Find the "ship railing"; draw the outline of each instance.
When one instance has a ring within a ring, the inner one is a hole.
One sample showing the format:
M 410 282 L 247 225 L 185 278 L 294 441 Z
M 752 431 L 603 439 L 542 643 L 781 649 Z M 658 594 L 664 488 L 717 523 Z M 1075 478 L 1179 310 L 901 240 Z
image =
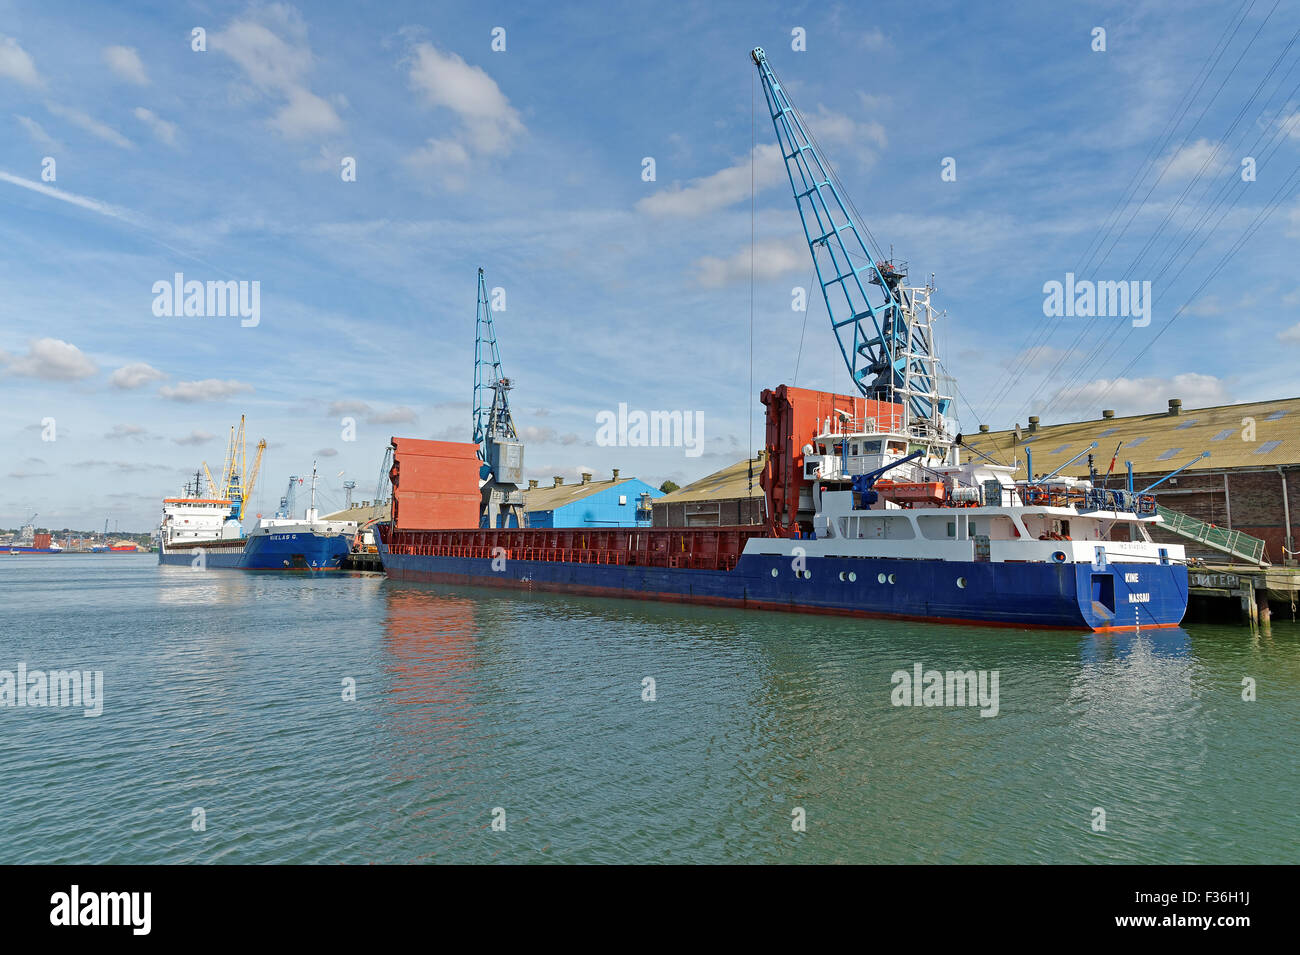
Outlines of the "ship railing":
M 1064 485 L 1021 483 L 1016 488 L 1024 505 L 1074 508 L 1082 512 L 1105 511 L 1131 513 L 1141 517 L 1150 517 L 1158 514 L 1154 496 L 1139 494 L 1120 489 L 1069 487 Z
M 403 555 L 481 559 L 536 560 L 589 564 L 653 566 L 721 570 L 734 570 L 746 541 L 765 532 L 761 526 L 711 528 L 623 528 L 588 532 L 574 529 L 554 530 L 549 529 L 457 531 L 389 531 L 384 539 L 390 553 Z

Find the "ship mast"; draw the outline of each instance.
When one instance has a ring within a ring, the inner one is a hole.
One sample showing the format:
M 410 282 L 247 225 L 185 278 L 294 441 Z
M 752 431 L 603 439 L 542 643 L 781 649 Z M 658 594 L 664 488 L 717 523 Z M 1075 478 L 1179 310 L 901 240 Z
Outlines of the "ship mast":
M 318 514 L 316 506 L 317 463 L 314 459 L 310 490 L 310 505 L 306 515 L 307 522 L 315 522 L 318 518 Z

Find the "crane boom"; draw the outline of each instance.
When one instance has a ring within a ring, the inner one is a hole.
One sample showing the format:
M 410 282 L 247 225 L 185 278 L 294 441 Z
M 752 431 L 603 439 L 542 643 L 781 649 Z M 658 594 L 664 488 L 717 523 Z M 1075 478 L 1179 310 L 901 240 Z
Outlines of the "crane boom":
M 245 503 L 252 495 L 259 472 L 263 454 L 267 447 L 267 443 L 265 439 L 260 439 L 256 447 L 256 454 L 254 463 L 250 471 L 246 485 L 242 488 L 243 494 L 243 499 Z
M 856 389 L 869 398 L 903 404 L 906 427 L 918 436 L 944 444 L 948 434 L 944 419 L 952 398 L 939 393 L 939 367 L 934 345 L 929 289 L 906 286 L 907 266 L 872 254 L 850 212 L 852 206 L 826 158 L 759 47 L 750 53 L 758 72 L 827 311 L 844 360 Z
M 216 483 L 213 479 L 206 461 L 202 465 L 207 482 L 209 497 L 214 499 L 218 498 L 219 492 Z
M 512 382 L 504 376 L 485 282 L 484 269 L 478 269 L 473 413 L 473 440 L 479 447 L 483 500 L 480 526 L 492 528 L 523 525 L 523 451 L 508 403 Z

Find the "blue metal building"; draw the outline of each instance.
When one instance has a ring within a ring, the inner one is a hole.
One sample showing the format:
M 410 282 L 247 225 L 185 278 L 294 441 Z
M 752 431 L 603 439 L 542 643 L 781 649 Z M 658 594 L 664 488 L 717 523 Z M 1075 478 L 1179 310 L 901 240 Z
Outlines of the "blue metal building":
M 551 487 L 537 487 L 534 480 L 525 492 L 524 512 L 527 525 L 534 528 L 621 527 L 651 526 L 652 514 L 645 495 L 652 499 L 662 496 L 662 492 L 637 478 L 620 478 L 616 469 L 612 481 L 591 481 L 591 474 L 584 474 L 582 483 L 566 484 L 558 476 Z

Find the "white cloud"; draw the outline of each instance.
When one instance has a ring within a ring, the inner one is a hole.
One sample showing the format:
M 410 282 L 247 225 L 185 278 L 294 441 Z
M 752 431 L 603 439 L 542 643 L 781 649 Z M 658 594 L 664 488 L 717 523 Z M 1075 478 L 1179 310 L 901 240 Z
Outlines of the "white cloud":
M 63 149 L 63 145 L 46 131 L 39 123 L 29 117 L 21 115 L 16 115 L 17 120 L 27 133 L 30 139 L 37 145 L 52 153 Z
M 742 159 L 730 166 L 704 177 L 693 179 L 685 186 L 675 183 L 670 187 L 638 201 L 635 206 L 640 211 L 655 217 L 666 218 L 696 217 L 710 214 L 750 197 L 751 191 L 751 165 L 747 159 Z M 775 144 L 761 144 L 754 149 L 753 186 L 756 193 L 778 184 L 786 179 L 780 148 Z
M 300 14 L 294 8 L 279 4 L 231 22 L 227 27 L 209 38 L 210 48 L 229 56 L 243 71 L 248 83 L 247 91 L 285 100 L 269 123 L 287 138 L 296 139 L 324 136 L 342 131 L 344 123 L 330 102 L 312 92 L 307 82 L 307 76 L 314 64 L 314 57 L 308 44 L 306 27 Z
M 887 134 L 882 124 L 873 120 L 860 122 L 845 114 L 833 111 L 820 104 L 816 112 L 810 116 L 805 117 L 811 133 L 820 143 L 846 145 L 858 148 L 865 159 L 874 161 L 875 154 L 870 147 L 883 150 L 887 144 Z M 829 157 L 833 163 L 835 157 Z
M 179 438 L 172 438 L 173 442 L 179 445 L 186 446 L 195 446 L 207 443 L 216 437 L 212 434 L 204 431 L 194 430 L 187 435 Z
M 338 455 L 338 451 L 333 448 L 321 448 L 316 451 L 316 456 L 319 457 L 330 458 Z
M 136 389 L 153 381 L 164 379 L 167 375 L 144 362 L 136 362 L 124 366 L 115 370 L 110 377 L 110 384 L 114 387 L 126 390 Z
M 519 430 L 521 439 L 527 443 L 534 444 L 551 444 L 572 445 L 577 443 L 582 439 L 575 433 L 559 433 L 554 428 L 534 426 L 526 426 Z
M 127 210 L 91 198 L 68 192 L 41 182 L 30 180 L 0 171 L 0 182 L 6 182 L 89 210 L 110 217 L 136 223 L 136 217 Z
M 6 77 L 27 86 L 38 87 L 42 82 L 32 59 L 13 38 L 0 34 L 0 77 Z
M 164 386 L 159 389 L 159 395 L 167 399 L 187 403 L 225 400 L 239 394 L 248 393 L 254 390 L 251 385 L 235 380 L 206 379 L 198 381 L 180 382 L 175 386 Z
M 1300 139 L 1300 110 L 1292 113 L 1278 121 L 1278 126 L 1283 130 L 1289 138 L 1296 139 Z
M 84 112 L 54 103 L 46 103 L 49 111 L 101 139 L 123 149 L 134 149 L 136 145 L 115 129 L 101 122 Z
M 862 91 L 858 91 L 857 96 L 859 103 L 864 111 L 875 113 L 882 111 L 892 106 L 892 98 L 886 94 L 873 94 Z
M 881 52 L 887 49 L 889 45 L 887 38 L 881 29 L 877 27 L 873 27 L 865 32 L 861 38 L 861 46 L 865 49 L 871 52 Z
M 289 102 L 277 112 L 271 122 L 287 139 L 306 138 L 338 132 L 344 125 L 334 108 L 329 102 L 305 88 L 297 88 L 289 92 Z
M 386 424 L 417 422 L 418 416 L 414 410 L 406 406 L 400 406 L 385 411 L 372 414 L 367 419 L 370 424 Z
M 1195 177 L 1205 167 L 1205 174 L 1212 175 L 1222 172 L 1229 166 L 1221 155 L 1220 145 L 1205 139 L 1201 139 L 1175 150 L 1161 160 L 1163 174 L 1165 181 L 1174 182 Z
M 1095 416 L 1103 401 L 1106 408 L 1115 409 L 1120 415 L 1129 414 L 1156 413 L 1167 407 L 1167 399 L 1174 397 L 1181 398 L 1185 409 L 1227 404 L 1231 401 L 1225 382 L 1215 376 L 1196 373 L 1182 373 L 1169 378 L 1152 377 L 1140 378 L 1099 379 L 1078 387 L 1058 391 L 1050 404 L 1064 408 L 1065 420 L 1083 420 Z
M 143 107 L 137 107 L 134 111 L 135 117 L 149 126 L 156 138 L 160 141 L 170 146 L 176 145 L 177 129 L 176 124 L 162 119 L 150 110 Z
M 147 429 L 141 426 L 125 424 L 117 424 L 113 426 L 112 430 L 104 435 L 105 439 L 122 439 L 129 438 L 138 441 L 142 439 L 148 435 Z
M 1282 342 L 1290 344 L 1300 343 L 1300 323 L 1299 323 L 1281 331 L 1277 335 L 1277 339 Z
M 1063 349 L 1043 344 L 1024 350 L 1012 357 L 1001 361 L 1005 367 L 1018 369 L 1023 367 L 1027 371 L 1045 371 L 1068 359 L 1076 353 L 1071 349 Z M 983 353 L 975 351 L 970 356 L 972 360 Z
M 769 239 L 756 241 L 753 251 L 753 269 L 756 282 L 770 280 L 794 272 L 811 272 L 811 260 L 801 241 Z M 727 258 L 707 256 L 696 261 L 693 266 L 697 269 L 696 282 L 707 287 L 716 287 L 734 282 L 749 281 L 751 262 L 751 250 L 747 247 Z
M 475 158 L 508 155 L 514 142 L 526 130 L 518 113 L 492 77 L 479 67 L 471 66 L 455 53 L 442 51 L 427 42 L 416 46 L 409 76 L 410 84 L 428 106 L 452 110 L 459 119 L 459 125 L 450 136 L 428 139 L 424 146 L 406 156 L 407 163 L 413 166 L 435 168 L 442 171 L 447 185 L 457 187 L 463 185 L 465 175 Z
M 115 45 L 104 48 L 103 57 L 105 62 L 113 72 L 126 81 L 139 86 L 147 86 L 150 82 L 142 62 L 135 48 Z
M 358 400 L 348 399 L 334 401 L 328 406 L 327 414 L 331 416 L 351 414 L 369 414 L 372 408 L 368 403 Z
M 9 374 L 16 376 L 38 378 L 48 380 L 76 380 L 89 377 L 97 373 L 96 365 L 74 345 L 56 338 L 43 338 L 30 341 L 28 354 L 14 357 L 0 351 L 0 362 L 4 363 Z

